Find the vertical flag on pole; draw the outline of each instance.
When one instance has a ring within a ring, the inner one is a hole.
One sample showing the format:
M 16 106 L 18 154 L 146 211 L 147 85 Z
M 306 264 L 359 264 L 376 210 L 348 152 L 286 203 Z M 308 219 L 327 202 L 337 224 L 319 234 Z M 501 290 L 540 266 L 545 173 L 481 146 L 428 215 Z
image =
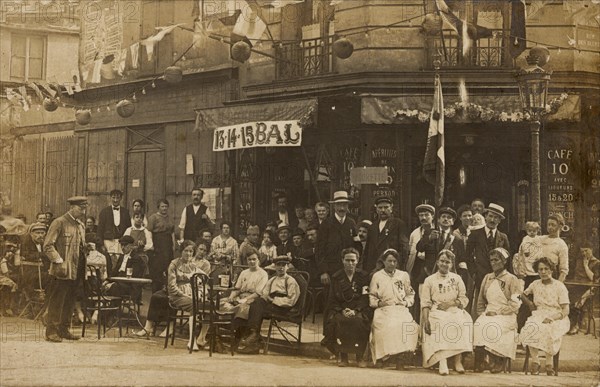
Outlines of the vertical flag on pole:
M 423 168 L 424 179 L 435 187 L 435 197 L 434 201 L 436 206 L 441 206 L 444 194 L 445 176 L 444 129 L 444 109 L 441 82 L 438 74 L 436 74 L 435 80 L 433 105 L 431 114 Z

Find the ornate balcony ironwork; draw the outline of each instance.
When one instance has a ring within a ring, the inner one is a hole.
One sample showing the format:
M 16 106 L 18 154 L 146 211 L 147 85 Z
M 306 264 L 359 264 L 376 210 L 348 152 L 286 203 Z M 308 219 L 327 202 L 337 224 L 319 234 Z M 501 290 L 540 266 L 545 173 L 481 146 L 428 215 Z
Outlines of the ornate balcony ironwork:
M 333 71 L 332 44 L 335 38 L 330 36 L 324 40 L 321 38 L 307 39 L 291 43 L 285 43 L 275 47 L 276 55 L 276 78 L 280 80 L 314 76 L 329 73 Z
M 469 55 L 463 57 L 462 38 L 452 30 L 443 30 L 444 43 L 439 35 L 428 39 L 428 45 L 429 55 L 427 55 L 429 68 L 433 68 L 433 59 L 436 54 L 441 55 L 441 68 L 456 67 L 466 67 L 489 68 L 512 67 L 513 63 L 508 50 L 508 44 L 510 44 L 509 31 L 495 30 L 493 36 L 474 41 Z

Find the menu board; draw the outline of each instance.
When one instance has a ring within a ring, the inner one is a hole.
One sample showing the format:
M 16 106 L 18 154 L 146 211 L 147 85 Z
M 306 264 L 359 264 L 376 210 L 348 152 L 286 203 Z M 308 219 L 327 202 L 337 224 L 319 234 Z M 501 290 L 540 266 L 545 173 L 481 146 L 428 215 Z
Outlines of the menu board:
M 546 200 L 548 215 L 560 213 L 563 216 L 567 225 L 572 228 L 574 224 L 575 214 L 575 203 L 578 199 L 578 194 L 575 181 L 577 170 L 574 160 L 578 153 L 578 144 L 574 139 L 567 135 L 552 136 L 546 143 L 544 154 L 546 161 L 546 179 L 547 183 L 545 191 L 546 198 L 542 197 L 542 202 Z

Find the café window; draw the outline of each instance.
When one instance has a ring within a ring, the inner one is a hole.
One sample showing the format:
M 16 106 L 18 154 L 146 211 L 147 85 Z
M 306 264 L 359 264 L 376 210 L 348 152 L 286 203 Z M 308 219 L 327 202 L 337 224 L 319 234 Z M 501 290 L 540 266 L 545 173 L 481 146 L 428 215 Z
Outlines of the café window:
M 42 36 L 13 34 L 11 38 L 11 78 L 28 81 L 29 80 L 40 80 L 44 79 L 44 74 L 46 50 L 46 39 Z

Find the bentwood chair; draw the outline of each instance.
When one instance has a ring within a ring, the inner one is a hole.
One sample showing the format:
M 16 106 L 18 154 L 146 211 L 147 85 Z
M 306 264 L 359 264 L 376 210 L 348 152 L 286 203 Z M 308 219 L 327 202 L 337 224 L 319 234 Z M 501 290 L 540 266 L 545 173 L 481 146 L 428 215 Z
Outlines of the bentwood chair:
M 98 339 L 100 339 L 101 326 L 102 326 L 104 336 L 106 336 L 106 328 L 108 317 L 112 315 L 116 315 L 119 329 L 119 337 L 122 337 L 122 322 L 121 318 L 122 312 L 122 298 L 120 297 L 106 295 L 102 288 L 102 282 L 100 269 L 94 266 L 88 266 L 89 277 L 84 282 L 84 320 L 82 326 L 82 337 L 85 337 L 86 326 L 89 318 L 91 323 L 91 315 L 97 314 L 97 331 Z

